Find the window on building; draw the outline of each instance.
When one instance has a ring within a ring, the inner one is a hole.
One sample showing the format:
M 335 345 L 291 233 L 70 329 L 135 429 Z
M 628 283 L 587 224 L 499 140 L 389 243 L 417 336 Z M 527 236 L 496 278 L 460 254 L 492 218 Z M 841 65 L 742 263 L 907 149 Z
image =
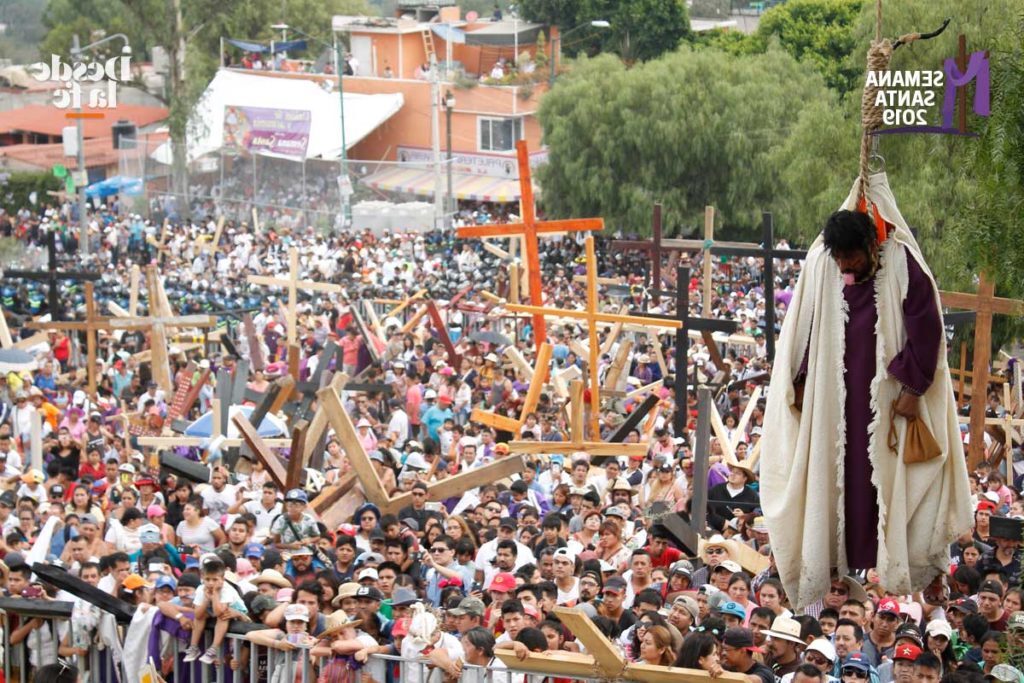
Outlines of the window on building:
M 523 124 L 521 118 L 495 118 L 479 117 L 479 150 L 487 152 L 507 152 L 514 151 L 516 141 L 523 137 Z

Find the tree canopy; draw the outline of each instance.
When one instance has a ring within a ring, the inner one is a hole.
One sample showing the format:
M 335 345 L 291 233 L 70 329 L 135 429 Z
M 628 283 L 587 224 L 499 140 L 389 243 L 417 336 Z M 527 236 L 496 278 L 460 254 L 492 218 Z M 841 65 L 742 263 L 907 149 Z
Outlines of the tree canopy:
M 683 48 L 676 52 L 628 69 L 611 54 L 580 62 L 543 100 L 540 115 L 549 151 L 549 163 L 539 171 L 545 209 L 558 215 L 602 215 L 610 227 L 642 232 L 647 229 L 652 201 L 663 201 L 668 232 L 699 226 L 705 204 L 714 204 L 726 225 L 756 225 L 762 209 L 771 206 L 777 193 L 778 173 L 771 162 L 771 151 L 788 137 L 790 127 L 809 103 L 835 101 L 816 72 L 775 47 L 758 56 L 735 57 L 717 50 Z

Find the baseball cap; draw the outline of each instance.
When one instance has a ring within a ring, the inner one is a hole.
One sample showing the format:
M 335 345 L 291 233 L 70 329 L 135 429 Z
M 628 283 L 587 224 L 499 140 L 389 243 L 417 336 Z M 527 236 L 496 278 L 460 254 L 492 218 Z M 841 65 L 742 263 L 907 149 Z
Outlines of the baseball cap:
M 916 645 L 911 643 L 904 643 L 894 649 L 893 660 L 902 660 L 915 661 L 922 652 L 922 649 Z
M 747 617 L 746 609 L 741 605 L 734 601 L 727 601 L 719 607 L 719 614 L 728 614 L 736 617 L 744 621 Z
M 698 618 L 699 608 L 698 604 L 694 598 L 686 595 L 680 595 L 674 599 L 673 606 L 678 606 L 684 608 L 691 616 L 695 620 Z
M 983 582 L 978 591 L 978 594 L 986 592 L 998 595 L 1000 598 L 1003 597 L 1003 592 L 1002 585 L 996 581 L 992 580 Z
M 244 556 L 248 558 L 262 558 L 265 548 L 262 544 L 256 543 L 250 543 L 244 547 Z
M 1019 669 L 1009 664 L 1001 663 L 993 667 L 991 673 L 987 674 L 986 678 L 1000 681 L 1004 683 L 1018 683 L 1024 679 L 1024 676 Z
M 396 620 L 392 628 L 392 636 L 407 636 L 411 620 L 407 617 Z
M 57 484 L 50 486 L 48 494 L 52 497 L 62 497 L 65 492 L 64 486 Z
M 150 524 L 145 524 L 139 528 L 139 540 L 143 543 L 158 543 L 161 541 L 160 530 L 156 525 Z
M 1024 611 L 1015 611 L 1009 616 L 1007 628 L 1013 630 L 1024 629 Z
M 997 508 L 995 503 L 987 499 L 982 499 L 977 502 L 976 508 L 976 512 L 986 510 L 990 512 L 995 512 Z
M 877 614 L 888 613 L 899 617 L 900 611 L 899 603 L 891 598 L 884 598 L 878 603 L 877 610 Z
M 284 619 L 287 621 L 291 621 L 296 620 L 303 621 L 308 623 L 310 618 L 308 610 L 306 606 L 302 604 L 289 604 L 284 611 Z M 290 589 L 281 589 L 285 591 Z
M 951 603 L 946 609 L 949 611 L 955 610 L 963 612 L 965 614 L 978 612 L 978 608 L 977 604 L 973 599 L 967 598 L 961 598 Z
M 14 508 L 16 504 L 16 499 L 15 494 L 11 491 L 4 491 L 0 496 L 0 505 L 10 508 Z
M 161 516 L 166 514 L 165 508 L 158 504 L 153 503 L 149 505 L 146 510 L 146 514 L 148 518 L 156 516 Z
M 154 584 L 145 580 L 143 577 L 137 574 L 131 574 L 123 581 L 123 586 L 126 590 L 133 591 L 143 587 L 148 588 L 153 588 Z
M 394 606 L 410 606 L 420 601 L 414 591 L 405 587 L 398 587 L 393 591 L 391 604 Z
M 751 652 L 762 653 L 762 649 L 754 645 L 753 633 L 750 628 L 736 627 L 726 629 L 721 642 L 728 647 L 747 650 Z
M 303 546 L 298 547 L 298 548 L 291 550 L 289 554 L 291 558 L 299 556 L 312 556 L 313 554 L 312 550 L 309 547 Z
M 297 502 L 308 503 L 308 498 L 307 494 L 304 490 L 297 488 L 293 488 L 286 493 L 285 500 L 287 502 Z M 307 619 L 308 621 L 308 614 Z
M 837 657 L 837 653 L 833 644 L 828 640 L 822 637 L 813 640 L 807 647 L 806 652 L 814 651 L 817 652 L 826 658 L 830 662 L 835 662 Z
M 852 668 L 864 671 L 870 672 L 872 668 L 870 661 L 864 653 L 859 651 L 855 651 L 848 654 L 842 663 L 842 668 Z
M 365 580 L 370 580 L 375 581 L 379 580 L 379 575 L 376 568 L 371 567 L 367 567 L 357 572 L 356 577 L 356 582 L 361 582 Z
M 716 566 L 712 572 L 716 571 L 720 568 L 727 570 L 732 573 L 738 573 L 742 571 L 741 565 L 732 560 L 724 560 Z
M 479 599 L 471 597 L 466 597 L 460 601 L 457 608 L 448 611 L 448 613 L 457 616 L 469 614 L 475 616 L 483 616 L 485 609 L 484 603 Z
M 360 586 L 356 593 L 356 597 L 378 601 L 382 601 L 384 597 L 381 591 L 372 586 Z
M 166 575 L 162 575 L 156 579 L 155 584 L 156 589 L 169 588 L 172 590 L 176 590 L 177 584 L 174 578 Z
M 925 631 L 928 636 L 943 636 L 948 640 L 952 640 L 952 627 L 948 622 L 943 619 L 935 619 L 928 623 Z
M 680 560 L 671 565 L 670 571 L 670 575 L 680 573 L 692 577 L 694 570 L 693 564 L 687 560 Z
M 515 519 L 511 517 L 503 517 L 500 521 L 499 528 L 508 528 L 514 530 L 517 528 L 517 523 Z
M 512 573 L 502 572 L 495 575 L 488 589 L 501 592 L 509 592 L 515 589 L 515 578 Z
M 897 629 L 895 635 L 896 640 L 905 639 L 913 641 L 918 647 L 923 648 L 923 641 L 920 629 L 916 623 L 907 622 L 900 625 Z
M 612 576 L 606 581 L 602 592 L 612 591 L 618 593 L 624 592 L 626 588 L 626 582 L 620 576 Z

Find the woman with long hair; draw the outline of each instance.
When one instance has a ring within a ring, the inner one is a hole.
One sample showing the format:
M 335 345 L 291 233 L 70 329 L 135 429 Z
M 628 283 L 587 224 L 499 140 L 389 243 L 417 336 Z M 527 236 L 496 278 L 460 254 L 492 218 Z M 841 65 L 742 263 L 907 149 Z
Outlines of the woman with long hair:
M 183 519 L 176 528 L 177 544 L 197 549 L 198 553 L 212 552 L 217 547 L 226 542 L 226 535 L 217 522 L 205 515 L 201 498 L 194 498 L 183 505 Z
M 723 671 L 720 661 L 719 644 L 715 637 L 709 633 L 699 633 L 692 633 L 685 638 L 674 666 L 679 667 L 706 671 L 713 679 L 721 675 Z
M 381 514 L 379 508 L 375 505 L 371 503 L 366 503 L 357 509 L 353 517 L 352 523 L 357 526 L 358 530 L 355 537 L 357 546 L 361 552 L 368 552 L 371 550 L 370 539 L 370 534 L 378 527 Z
M 628 640 L 625 656 L 633 662 L 638 662 L 642 661 L 643 640 L 646 634 L 650 629 L 658 627 L 665 627 L 667 631 L 668 622 L 665 617 L 654 611 L 645 611 L 640 616 L 632 630 L 631 636 Z M 671 648 L 671 634 L 669 640 Z
M 750 577 L 743 572 L 738 572 L 729 579 L 728 584 L 727 592 L 731 600 L 742 606 L 747 611 L 747 620 L 751 613 L 760 606 L 750 599 L 751 589 L 751 584 Z
M 673 650 L 671 633 L 667 627 L 656 625 L 646 629 L 641 640 L 638 661 L 646 664 L 660 666 L 670 666 L 675 658 Z
M 663 503 L 672 511 L 682 510 L 686 502 L 686 494 L 676 478 L 674 464 L 669 460 L 660 460 L 648 474 L 642 496 L 642 507 L 646 509 L 654 503 Z
M 564 513 L 572 507 L 569 498 L 570 488 L 568 484 L 560 483 L 554 489 L 552 495 L 552 512 Z
M 599 529 L 599 539 L 597 549 L 599 559 L 612 565 L 620 574 L 626 571 L 631 560 L 631 550 L 623 544 L 621 526 L 614 520 L 610 518 L 602 522 Z
M 757 594 L 760 606 L 770 609 L 777 616 L 784 616 L 788 617 L 793 616 L 791 612 L 786 606 L 787 601 L 788 602 L 784 588 L 780 580 L 773 577 L 769 577 L 763 581 Z
M 74 513 L 80 516 L 85 514 L 89 514 L 93 516 L 102 527 L 104 520 L 104 516 L 101 508 L 94 500 L 88 487 L 81 485 L 77 485 L 74 489 L 72 494 L 71 501 L 65 505 L 66 513 Z
M 452 515 L 446 519 L 444 525 L 445 533 L 457 543 L 464 538 L 468 539 L 473 545 L 474 549 L 478 549 L 475 537 L 467 521 L 460 515 Z
M 931 652 L 941 660 L 944 674 L 956 668 L 957 661 L 952 642 L 952 630 L 948 622 L 939 619 L 928 622 L 925 631 L 925 651 Z M 984 640 L 981 644 L 983 657 L 984 657 Z

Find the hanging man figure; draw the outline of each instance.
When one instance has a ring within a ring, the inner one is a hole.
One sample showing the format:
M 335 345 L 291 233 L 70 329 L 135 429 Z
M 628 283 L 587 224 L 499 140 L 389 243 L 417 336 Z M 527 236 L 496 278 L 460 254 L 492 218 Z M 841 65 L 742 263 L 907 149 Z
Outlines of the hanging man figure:
M 875 219 L 891 229 L 878 231 L 868 214 L 844 209 L 832 215 L 809 252 L 781 332 L 764 423 L 761 498 L 779 571 L 788 593 L 800 608 L 824 597 L 832 575 L 876 567 L 885 588 L 900 595 L 921 590 L 949 569 L 948 544 L 971 526 L 970 492 L 947 362 L 943 323 L 936 287 L 915 240 L 899 212 L 884 174 L 872 175 L 868 198 L 876 207 Z M 907 424 L 915 418 L 932 434 L 942 453 L 924 462 L 905 463 Z M 855 185 L 844 207 L 855 209 L 859 185 Z

